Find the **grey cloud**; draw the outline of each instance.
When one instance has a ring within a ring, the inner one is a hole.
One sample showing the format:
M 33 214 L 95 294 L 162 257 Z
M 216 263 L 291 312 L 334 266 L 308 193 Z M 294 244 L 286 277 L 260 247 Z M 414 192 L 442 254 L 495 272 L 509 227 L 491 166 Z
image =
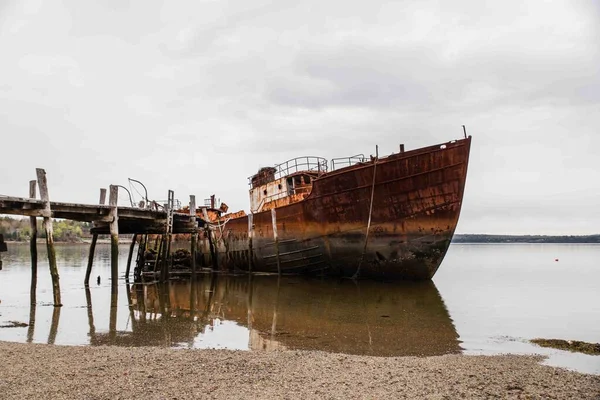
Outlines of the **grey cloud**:
M 246 178 L 258 169 L 302 154 L 330 158 L 359 153 L 372 154 L 377 144 L 382 155 L 396 151 L 402 142 L 408 149 L 462 137 L 462 123 L 474 137 L 464 209 L 459 230 L 466 232 L 510 233 L 587 232 L 600 226 L 597 171 L 600 156 L 599 51 L 600 16 L 597 2 L 556 1 L 542 5 L 535 1 L 492 2 L 472 1 L 367 2 L 311 1 L 245 2 L 193 1 L 177 4 L 148 1 L 97 3 L 38 3 L 24 0 L 0 9 L 0 132 L 14 150 L 5 153 L 0 171 L 0 194 L 24 194 L 36 166 L 48 169 L 52 198 L 68 201 L 95 202 L 99 186 L 126 182 L 127 176 L 142 180 L 156 198 L 165 198 L 167 188 L 176 190 L 176 197 L 218 195 L 234 209 L 248 208 Z M 35 154 L 26 158 L 19 151 Z
M 578 58 L 570 58 L 568 52 L 537 54 L 512 53 L 508 50 L 500 51 L 490 48 L 449 65 L 435 52 L 425 46 L 396 46 L 386 47 L 361 43 L 349 43 L 334 47 L 326 46 L 303 51 L 296 59 L 292 70 L 268 81 L 266 97 L 276 104 L 314 108 L 333 106 L 388 107 L 410 106 L 416 108 L 424 105 L 451 108 L 468 103 L 472 96 L 478 102 L 472 105 L 480 108 L 520 102 L 534 102 L 558 100 L 580 102 L 588 100 L 597 101 L 598 94 L 592 89 L 600 83 L 600 58 L 595 54 L 582 55 Z

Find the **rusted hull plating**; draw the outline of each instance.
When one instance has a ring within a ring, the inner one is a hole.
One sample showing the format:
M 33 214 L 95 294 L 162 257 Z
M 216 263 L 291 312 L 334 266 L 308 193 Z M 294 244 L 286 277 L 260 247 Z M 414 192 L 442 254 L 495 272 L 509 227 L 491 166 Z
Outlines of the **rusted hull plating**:
M 431 279 L 440 265 L 450 243 L 459 218 L 466 179 L 471 137 L 439 145 L 395 154 L 385 158 L 352 166 L 325 174 L 314 181 L 313 190 L 307 198 L 300 202 L 277 208 L 275 214 L 277 242 L 274 233 L 272 212 L 268 211 L 252 214 L 253 228 L 249 229 L 248 216 L 225 220 L 215 233 L 218 251 L 218 265 L 220 269 L 271 272 L 354 276 L 360 270 L 359 277 L 423 280 Z

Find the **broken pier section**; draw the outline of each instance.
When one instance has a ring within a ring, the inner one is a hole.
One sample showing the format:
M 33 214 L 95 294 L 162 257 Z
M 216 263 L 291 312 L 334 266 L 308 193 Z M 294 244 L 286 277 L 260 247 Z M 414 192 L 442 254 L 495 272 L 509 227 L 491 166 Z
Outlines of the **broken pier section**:
M 196 258 L 198 242 L 198 235 L 201 231 L 209 242 L 212 236 L 207 211 L 208 206 L 197 208 L 195 196 L 190 196 L 189 209 L 184 212 L 175 210 L 174 191 L 169 191 L 167 204 L 160 205 L 154 201 L 141 203 L 139 207 L 118 207 L 118 185 L 111 185 L 108 192 L 109 198 L 106 205 L 106 189 L 100 189 L 99 205 L 56 202 L 50 201 L 46 172 L 42 169 L 36 169 L 37 180 L 29 181 L 29 198 L 0 196 L 0 214 L 30 216 L 32 231 L 30 248 L 32 263 L 32 288 L 37 276 L 37 237 L 36 218 L 43 218 L 43 225 L 46 235 L 50 274 L 52 278 L 54 305 L 61 306 L 60 281 L 55 252 L 52 221 L 56 218 L 93 223 L 88 263 L 84 280 L 86 287 L 89 283 L 98 235 L 111 234 L 111 285 L 116 289 L 118 281 L 119 234 L 132 234 L 133 238 L 130 246 L 125 276 L 128 280 L 135 245 L 139 244 L 134 273 L 135 278 L 141 278 L 142 274 L 163 281 L 169 279 L 173 262 L 171 247 L 173 235 L 180 234 L 191 234 L 189 274 L 196 276 Z M 212 268 L 216 268 L 216 255 L 212 243 L 210 248 Z M 6 244 L 0 239 L 0 251 L 5 250 Z M 36 187 L 39 188 L 40 199 L 36 199 Z M 210 206 L 214 207 L 214 198 Z

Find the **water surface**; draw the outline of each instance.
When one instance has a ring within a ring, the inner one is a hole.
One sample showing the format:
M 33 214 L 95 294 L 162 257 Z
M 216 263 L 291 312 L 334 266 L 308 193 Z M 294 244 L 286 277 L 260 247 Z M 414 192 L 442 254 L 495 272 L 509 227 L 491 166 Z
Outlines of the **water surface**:
M 425 356 L 464 352 L 468 354 L 537 353 L 549 355 L 547 363 L 587 372 L 600 373 L 600 357 L 543 348 L 530 344 L 527 340 L 538 337 L 600 342 L 600 246 L 541 244 L 479 245 L 453 244 L 433 281 L 420 283 L 306 279 L 301 277 L 201 275 L 193 285 L 188 279 L 167 284 L 128 285 L 121 278 L 116 295 L 111 293 L 110 274 L 110 247 L 98 244 L 90 289 L 86 291 L 83 284 L 88 247 L 84 245 L 58 245 L 57 258 L 61 281 L 63 308 L 53 308 L 51 284 L 44 246 L 40 245 L 37 290 L 32 308 L 30 291 L 31 271 L 28 245 L 9 244 L 9 252 L 3 254 L 4 268 L 0 273 L 0 326 L 12 326 L 16 322 L 27 326 L 0 328 L 0 340 L 75 345 L 167 346 L 181 348 L 220 348 L 265 351 L 276 349 L 300 349 L 383 356 L 417 355 Z M 124 270 L 128 246 L 120 248 L 120 267 Z

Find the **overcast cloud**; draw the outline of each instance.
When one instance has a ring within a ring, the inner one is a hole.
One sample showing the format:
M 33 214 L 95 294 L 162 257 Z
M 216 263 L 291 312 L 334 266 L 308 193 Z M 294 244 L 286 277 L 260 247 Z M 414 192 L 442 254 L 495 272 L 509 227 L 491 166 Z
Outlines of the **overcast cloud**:
M 402 142 L 409 149 L 462 137 L 462 123 L 474 139 L 459 233 L 599 234 L 600 230 L 600 1 L 576 1 L 322 1 L 202 1 L 160 2 L 144 0 L 82 1 L 1 0 L 0 5 L 0 141 L 1 149 L 0 194 L 25 196 L 36 167 L 46 168 L 52 200 L 97 203 L 99 187 L 127 183 L 128 176 L 145 182 L 153 198 L 164 199 L 169 188 L 185 203 L 191 193 L 202 199 L 214 193 L 234 210 L 248 209 L 247 178 L 261 166 L 272 165 L 299 155 L 318 155 L 328 158 L 374 152 L 376 143 L 383 154 L 395 151 Z

